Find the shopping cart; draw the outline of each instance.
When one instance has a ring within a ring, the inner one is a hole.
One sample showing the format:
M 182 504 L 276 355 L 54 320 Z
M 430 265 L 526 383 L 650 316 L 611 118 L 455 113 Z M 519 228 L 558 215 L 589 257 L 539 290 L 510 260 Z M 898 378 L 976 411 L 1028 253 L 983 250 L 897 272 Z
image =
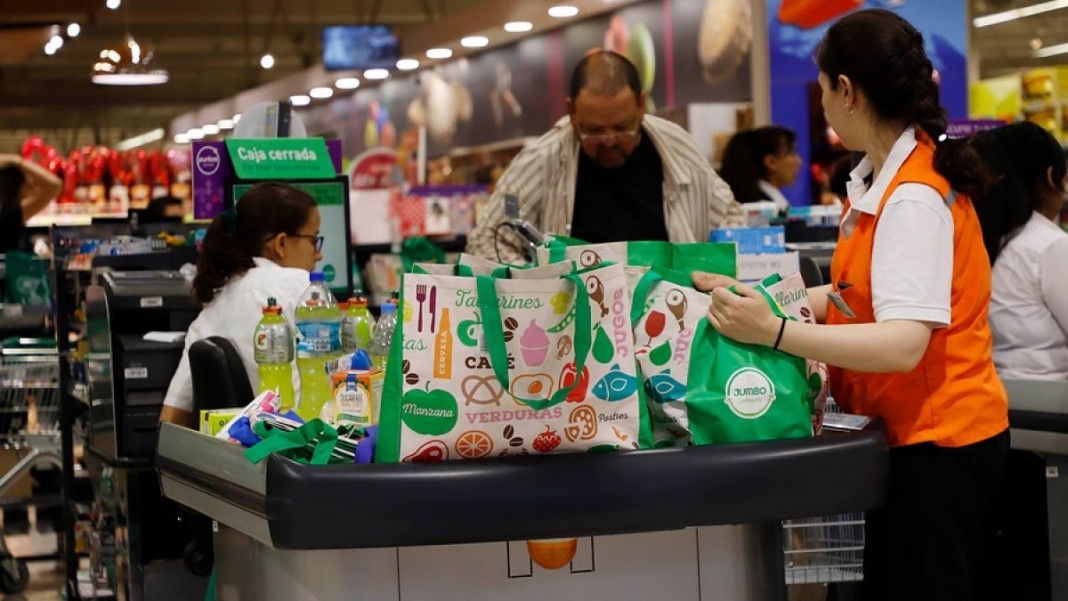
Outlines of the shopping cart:
M 784 521 L 784 544 L 785 578 L 787 584 L 824 584 L 859 581 L 863 579 L 864 520 L 863 513 L 858 512 L 832 516 Z
M 53 349 L 29 349 L 11 354 L 7 348 L 0 357 L 0 448 L 14 452 L 19 459 L 0 479 L 0 498 L 35 467 L 50 466 L 61 469 L 59 414 L 60 398 L 58 357 Z M 25 559 L 13 557 L 4 538 L 0 535 L 0 591 L 7 593 L 22 592 L 28 583 L 29 573 Z

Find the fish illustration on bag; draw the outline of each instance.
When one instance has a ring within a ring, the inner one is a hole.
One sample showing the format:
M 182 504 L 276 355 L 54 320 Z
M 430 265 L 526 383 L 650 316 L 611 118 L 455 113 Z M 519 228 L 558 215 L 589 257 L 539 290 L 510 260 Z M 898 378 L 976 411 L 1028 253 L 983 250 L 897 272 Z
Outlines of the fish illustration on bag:
M 597 398 L 607 401 L 619 401 L 624 400 L 632 396 L 637 390 L 638 383 L 637 378 L 633 375 L 625 373 L 621 370 L 619 364 L 615 364 L 607 374 L 593 386 L 592 391 Z
M 649 397 L 658 403 L 665 403 L 683 400 L 686 390 L 685 386 L 670 375 L 670 369 L 652 376 L 645 382 L 644 387 Z

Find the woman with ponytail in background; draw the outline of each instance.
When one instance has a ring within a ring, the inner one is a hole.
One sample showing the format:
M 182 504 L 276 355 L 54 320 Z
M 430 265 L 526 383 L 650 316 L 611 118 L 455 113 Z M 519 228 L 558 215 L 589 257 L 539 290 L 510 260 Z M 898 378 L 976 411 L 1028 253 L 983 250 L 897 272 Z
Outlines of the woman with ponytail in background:
M 213 220 L 204 238 L 193 286 L 194 299 L 204 307 L 187 332 L 182 359 L 166 393 L 161 420 L 195 428 L 188 349 L 195 341 L 212 336 L 221 336 L 231 341 L 241 357 L 254 390 L 258 387 L 258 373 L 252 345 L 253 334 L 269 297 L 274 297 L 282 308 L 290 324 L 294 323 L 294 309 L 309 280 L 309 273 L 321 257 L 320 215 L 313 197 L 298 189 L 281 183 L 261 183 L 252 187 L 235 206 Z M 294 369 L 294 389 L 299 390 L 298 372 Z
M 1057 225 L 1065 197 L 1066 158 L 1060 144 L 1049 132 L 1032 122 L 1021 122 L 977 134 L 970 141 L 984 159 L 997 180 L 987 193 L 976 198 L 975 202 L 993 272 L 993 289 L 990 313 L 990 322 L 994 337 L 994 360 L 1001 377 L 1068 381 L 1068 280 L 1065 276 L 1065 265 L 1068 261 L 1068 234 Z
M 829 364 L 833 397 L 847 412 L 881 418 L 890 444 L 888 488 L 884 506 L 866 513 L 863 600 L 974 601 L 990 591 L 979 581 L 994 570 L 988 563 L 991 544 L 996 534 L 995 505 L 1004 477 L 1009 442 L 1006 392 L 995 370 L 987 315 L 991 294 L 991 272 L 980 225 L 969 196 L 983 193 L 988 178 L 980 158 L 966 142 L 947 139 L 945 114 L 921 34 L 900 16 L 885 10 L 859 10 L 830 26 L 816 53 L 824 113 L 846 148 L 866 154 L 852 173 L 832 269 L 832 284 L 808 290 L 819 325 L 775 318 L 762 298 L 749 287 L 739 286 L 737 296 L 721 286 L 732 282 L 705 274 L 694 274 L 695 284 L 713 291 L 709 323 L 723 334 L 743 342 L 761 344 Z

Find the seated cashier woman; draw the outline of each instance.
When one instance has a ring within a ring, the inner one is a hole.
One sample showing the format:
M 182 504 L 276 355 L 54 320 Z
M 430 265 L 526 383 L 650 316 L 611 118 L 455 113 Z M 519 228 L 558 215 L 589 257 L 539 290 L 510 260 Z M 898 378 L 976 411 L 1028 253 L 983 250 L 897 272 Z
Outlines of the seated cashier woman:
M 1068 235 L 1056 223 L 1064 203 L 1066 164 L 1064 152 L 1053 136 L 1034 123 L 1021 122 L 978 134 L 972 138 L 972 145 L 981 155 L 997 179 L 997 183 L 985 194 L 976 198 L 975 203 L 993 273 L 992 293 L 989 320 L 993 335 L 993 358 L 1000 375 L 1009 378 L 1068 380 L 1068 279 L 1064 265 L 1068 262 Z
M 226 211 L 212 222 L 204 239 L 193 284 L 193 296 L 204 308 L 188 330 L 185 351 L 165 397 L 161 420 L 195 428 L 188 350 L 191 344 L 206 337 L 219 336 L 229 339 L 238 351 L 255 390 L 258 385 L 258 374 L 253 352 L 253 333 L 269 297 L 276 298 L 290 323 L 294 323 L 293 311 L 301 295 L 308 285 L 309 273 L 321 256 L 320 216 L 314 200 L 306 193 L 288 185 L 276 183 L 260 183 L 244 195 L 234 209 Z M 294 389 L 300 390 L 295 378 Z
M 796 149 L 796 135 L 789 129 L 776 126 L 766 126 L 758 128 L 740 131 L 731 138 L 724 150 L 719 174 L 729 185 L 737 201 L 743 203 L 769 201 L 774 202 L 779 213 L 785 215 L 789 209 L 789 202 L 780 189 L 792 186 L 796 180 L 803 162 Z

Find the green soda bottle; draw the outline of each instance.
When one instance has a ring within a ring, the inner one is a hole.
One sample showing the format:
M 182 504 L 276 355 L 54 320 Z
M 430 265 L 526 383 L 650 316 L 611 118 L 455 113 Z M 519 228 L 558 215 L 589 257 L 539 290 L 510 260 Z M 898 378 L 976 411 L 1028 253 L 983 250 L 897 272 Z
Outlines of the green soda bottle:
M 266 307 L 262 309 L 263 315 L 254 333 L 254 357 L 258 367 L 259 381 L 259 393 L 269 390 L 273 390 L 280 395 L 281 412 L 285 412 L 294 406 L 294 392 L 292 382 L 292 364 L 294 357 L 294 342 L 291 330 L 274 298 L 268 298 Z
M 344 353 L 351 353 L 361 349 L 367 350 L 370 345 L 375 322 L 368 309 L 368 300 L 363 297 L 353 297 L 349 301 L 342 320 L 341 329 L 341 342 Z
M 326 286 L 323 273 L 313 271 L 310 275 L 310 284 L 299 300 L 295 313 L 297 329 L 299 333 L 296 355 L 301 385 L 301 399 L 296 412 L 306 420 L 320 418 L 329 423 L 333 421 L 334 405 L 333 390 L 325 367 L 327 363 L 341 356 L 340 328 L 341 324 L 341 314 L 334 296 Z

